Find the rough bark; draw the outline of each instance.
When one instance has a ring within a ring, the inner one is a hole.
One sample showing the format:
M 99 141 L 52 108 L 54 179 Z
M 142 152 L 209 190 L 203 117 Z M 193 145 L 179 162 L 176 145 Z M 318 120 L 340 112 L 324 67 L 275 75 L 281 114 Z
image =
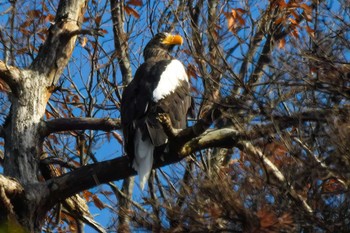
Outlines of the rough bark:
M 43 188 L 43 184 L 40 184 L 38 179 L 39 171 L 39 162 L 42 152 L 43 138 L 41 133 L 43 126 L 42 121 L 45 111 L 47 102 L 51 94 L 52 87 L 56 84 L 63 70 L 67 64 L 74 48 L 76 37 L 75 31 L 80 29 L 81 25 L 81 21 L 86 7 L 86 1 L 82 0 L 62 0 L 59 4 L 54 25 L 50 27 L 48 37 L 32 64 L 27 68 L 21 70 L 12 66 L 8 66 L 4 63 L 0 61 L 0 74 L 2 79 L 8 84 L 12 91 L 11 102 L 11 108 L 6 123 L 3 128 L 3 133 L 5 142 L 4 165 L 4 176 L 15 178 L 24 189 L 22 198 L 10 198 L 9 200 L 13 208 L 14 215 L 12 215 L 21 226 L 29 232 L 40 232 L 42 222 L 46 212 Z M 10 210 L 0 216 L 0 221 L 4 222 L 11 218 L 11 212 Z M 3 186 L 6 194 L 7 188 Z

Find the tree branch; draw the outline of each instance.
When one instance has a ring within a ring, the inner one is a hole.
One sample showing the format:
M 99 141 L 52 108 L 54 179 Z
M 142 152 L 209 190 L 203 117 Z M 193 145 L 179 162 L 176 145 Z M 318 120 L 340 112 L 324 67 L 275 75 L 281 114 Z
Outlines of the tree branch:
M 42 136 L 47 136 L 51 134 L 52 133 L 54 133 L 62 131 L 83 130 L 88 130 L 86 129 L 95 130 L 100 130 L 107 131 L 116 130 L 121 128 L 120 121 L 120 119 L 103 118 L 97 119 L 99 118 L 58 118 L 60 119 L 56 119 L 45 122 L 44 123 L 42 131 Z
M 21 184 L 14 179 L 9 178 L 2 175 L 0 175 L 0 222 L 8 220 L 9 219 L 1 219 L 7 216 L 15 216 L 14 207 L 12 201 L 11 203 L 11 199 L 18 195 L 23 194 L 24 190 L 24 189 Z
M 16 94 L 18 86 L 18 83 L 20 78 L 20 74 L 21 72 L 17 67 L 8 65 L 3 61 L 0 60 L 0 79 L 4 81 L 10 88 L 12 92 Z
M 291 196 L 296 202 L 301 204 L 303 208 L 308 214 L 312 214 L 313 213 L 313 209 L 308 205 L 305 199 L 301 195 L 297 193 L 293 186 L 289 184 L 282 172 L 278 169 L 278 167 L 273 164 L 263 153 L 260 149 L 252 145 L 250 142 L 246 141 L 239 141 L 237 144 L 238 147 L 245 152 L 250 156 L 258 157 L 262 162 L 266 168 L 268 173 L 280 183 L 283 187 L 287 189 L 288 192 Z

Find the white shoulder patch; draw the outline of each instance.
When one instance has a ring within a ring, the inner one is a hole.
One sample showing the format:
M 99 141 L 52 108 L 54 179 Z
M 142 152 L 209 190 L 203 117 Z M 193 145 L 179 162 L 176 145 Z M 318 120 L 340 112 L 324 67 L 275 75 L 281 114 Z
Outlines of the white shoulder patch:
M 188 81 L 188 77 L 185 68 L 182 63 L 178 60 L 172 60 L 161 75 L 160 80 L 156 88 L 153 92 L 153 101 L 157 102 L 158 101 L 173 92 L 179 84 L 179 81 L 182 80 Z

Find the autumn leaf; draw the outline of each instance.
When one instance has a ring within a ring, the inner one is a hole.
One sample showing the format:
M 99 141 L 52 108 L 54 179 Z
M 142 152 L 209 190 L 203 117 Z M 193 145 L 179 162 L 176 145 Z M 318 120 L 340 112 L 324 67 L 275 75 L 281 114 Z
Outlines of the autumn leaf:
M 282 38 L 279 42 L 278 48 L 281 49 L 285 48 L 286 41 L 285 38 Z
M 143 4 L 142 0 L 131 0 L 126 3 L 127 5 L 142 6 Z
M 28 52 L 29 51 L 28 47 L 25 47 L 17 50 L 17 54 L 20 54 L 18 55 L 23 54 L 24 54 Z
M 44 21 L 45 19 L 45 22 L 53 23 L 55 19 L 55 16 L 51 14 L 49 14 L 45 17 Z
M 80 40 L 79 40 L 82 47 L 84 48 L 86 45 L 88 40 L 87 37 L 84 37 Z
M 234 33 L 235 33 L 238 27 L 245 25 L 245 20 L 244 20 L 241 15 L 243 11 L 244 13 L 245 11 L 239 8 L 239 10 L 235 9 L 232 9 L 231 12 L 227 13 L 224 14 L 227 20 L 228 29 Z
M 136 10 L 128 6 L 125 6 L 125 10 L 128 15 L 131 15 L 135 17 L 135 18 L 139 18 L 140 16 Z
M 336 178 L 330 178 L 326 180 L 325 180 L 322 185 L 322 192 L 327 193 L 342 192 L 346 190 L 346 187 L 344 187 L 343 183 L 339 182 L 340 181 Z
M 305 27 L 305 28 L 308 34 L 313 38 L 315 37 L 315 30 L 314 30 L 308 26 Z
M 260 226 L 263 228 L 268 228 L 276 224 L 277 223 L 277 219 L 274 213 L 262 209 L 257 212 L 257 215 L 260 221 Z
M 112 134 L 115 139 L 121 144 L 123 144 L 123 139 L 120 134 L 116 133 L 118 132 L 113 131 Z
M 84 190 L 86 191 L 82 191 L 84 192 L 82 193 L 84 198 L 86 201 L 90 201 L 92 198 L 92 193 L 88 191 Z
M 288 20 L 294 25 L 298 25 L 298 23 L 295 19 L 289 18 Z
M 27 12 L 27 16 L 31 19 L 35 18 L 39 18 L 41 16 L 42 12 L 38 10 L 31 10 Z
M 99 25 L 101 21 L 102 17 L 101 15 L 97 16 L 96 16 L 94 20 L 95 20 L 96 25 Z
M 92 198 L 95 205 L 99 210 L 100 208 L 100 210 L 105 208 L 104 204 L 103 203 L 96 195 L 92 195 Z

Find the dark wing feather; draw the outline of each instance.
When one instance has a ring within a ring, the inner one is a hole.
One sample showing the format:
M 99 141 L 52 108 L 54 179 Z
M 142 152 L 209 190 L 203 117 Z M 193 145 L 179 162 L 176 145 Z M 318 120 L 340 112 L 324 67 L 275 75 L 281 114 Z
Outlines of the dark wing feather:
M 144 81 L 145 77 L 144 77 L 148 72 L 149 67 L 143 64 L 138 69 L 135 74 L 134 78 L 127 87 L 123 91 L 121 106 L 121 124 L 123 129 L 124 141 L 124 145 L 127 155 L 132 158 L 134 157 L 134 141 L 135 131 L 137 127 L 146 129 L 144 122 L 145 122 L 145 118 L 151 99 L 151 90 L 145 87 Z

